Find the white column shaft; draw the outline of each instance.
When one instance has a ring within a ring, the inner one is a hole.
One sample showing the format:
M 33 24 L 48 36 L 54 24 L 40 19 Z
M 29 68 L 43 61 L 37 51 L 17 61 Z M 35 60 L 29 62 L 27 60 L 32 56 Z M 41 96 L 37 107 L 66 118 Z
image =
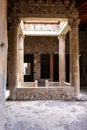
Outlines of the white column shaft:
M 65 35 L 61 35 L 57 38 L 59 38 L 59 85 L 63 85 L 65 81 Z

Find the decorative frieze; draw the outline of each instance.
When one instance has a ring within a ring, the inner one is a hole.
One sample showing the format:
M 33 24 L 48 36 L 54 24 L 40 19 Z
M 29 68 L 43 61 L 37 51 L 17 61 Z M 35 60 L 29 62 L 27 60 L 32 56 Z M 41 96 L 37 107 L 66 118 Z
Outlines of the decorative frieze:
M 24 29 L 24 31 L 46 31 L 50 32 L 48 31 L 52 32 L 53 31 L 58 32 L 59 30 L 59 25 L 58 24 L 54 25 L 56 24 L 25 24 Z
M 55 22 L 51 23 L 53 22 L 49 23 L 45 23 L 47 22 L 42 23 L 38 23 L 37 21 L 37 23 L 33 23 L 29 22 L 24 24 L 23 33 L 26 35 L 37 35 L 35 36 L 40 35 L 44 35 L 42 36 L 47 35 L 47 36 L 50 35 L 55 35 L 56 36 L 62 34 L 62 31 L 64 34 L 64 30 L 67 26 L 68 22 L 66 21 L 60 21 L 62 22 L 58 21 L 57 23 L 57 20 L 55 24 Z

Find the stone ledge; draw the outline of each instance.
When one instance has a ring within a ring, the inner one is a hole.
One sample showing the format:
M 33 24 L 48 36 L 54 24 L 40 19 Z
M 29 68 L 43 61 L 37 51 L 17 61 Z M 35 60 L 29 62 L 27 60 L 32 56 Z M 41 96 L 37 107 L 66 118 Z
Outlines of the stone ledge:
M 16 99 L 19 100 L 62 100 L 60 99 L 65 100 L 70 100 L 74 98 L 74 88 L 73 87 L 69 87 L 63 86 L 65 87 L 57 87 L 59 88 L 55 87 L 43 87 L 33 88 L 35 87 L 29 88 L 17 88 L 16 95 L 17 96 Z
M 36 80 L 33 82 L 22 82 L 20 85 L 20 87 L 24 87 L 22 88 L 26 87 L 25 88 L 29 87 L 33 88 L 31 87 L 37 87 L 38 85 L 38 81 Z

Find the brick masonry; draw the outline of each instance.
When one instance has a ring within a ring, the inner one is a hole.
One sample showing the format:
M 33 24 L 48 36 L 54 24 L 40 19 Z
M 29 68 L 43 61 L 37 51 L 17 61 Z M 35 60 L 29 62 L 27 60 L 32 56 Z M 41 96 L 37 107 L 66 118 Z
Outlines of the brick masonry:
M 16 95 L 17 93 L 17 100 L 57 100 L 58 99 L 69 100 L 74 98 L 74 88 L 73 87 L 69 87 L 65 86 L 63 87 L 59 86 L 61 87 L 50 87 L 50 88 L 48 87 L 44 88 L 46 87 L 42 87 L 34 88 L 36 87 L 30 88 L 17 88 Z

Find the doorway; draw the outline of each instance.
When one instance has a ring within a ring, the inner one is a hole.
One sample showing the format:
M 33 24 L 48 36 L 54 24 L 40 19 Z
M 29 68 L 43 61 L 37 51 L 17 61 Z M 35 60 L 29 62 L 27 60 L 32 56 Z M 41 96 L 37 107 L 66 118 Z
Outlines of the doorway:
M 41 54 L 41 79 L 49 79 L 50 77 L 50 54 Z
M 66 54 L 66 58 L 65 56 L 66 60 L 66 82 L 68 82 L 69 84 L 70 80 L 70 59 L 69 54 Z
M 24 54 L 24 82 L 33 82 L 34 80 L 34 54 Z
M 59 81 L 59 54 L 53 54 L 53 81 Z

